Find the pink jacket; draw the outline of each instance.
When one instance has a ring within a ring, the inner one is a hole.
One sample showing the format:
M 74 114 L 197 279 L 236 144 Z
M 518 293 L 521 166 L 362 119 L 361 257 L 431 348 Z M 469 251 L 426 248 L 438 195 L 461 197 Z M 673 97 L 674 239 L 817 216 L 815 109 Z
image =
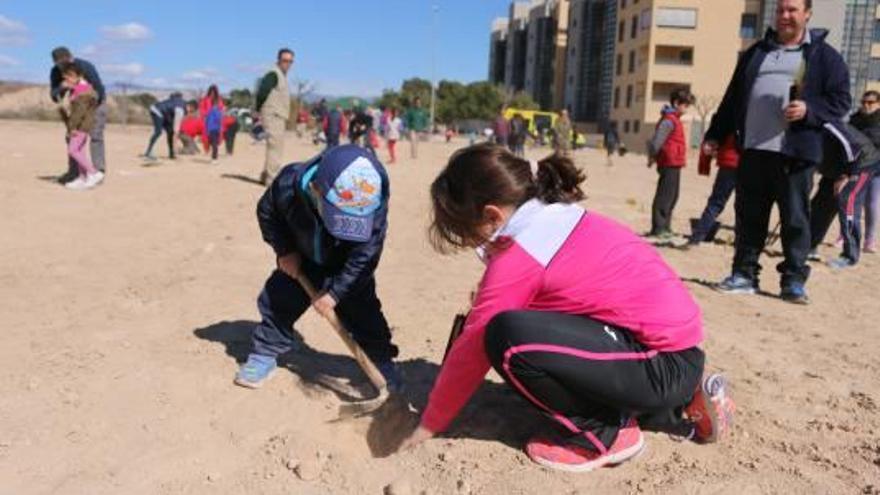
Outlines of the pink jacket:
M 484 348 L 484 332 L 491 319 L 502 312 L 513 310 L 548 311 L 587 316 L 629 330 L 645 347 L 662 352 L 673 352 L 697 346 L 703 339 L 701 311 L 677 275 L 663 260 L 654 248 L 647 244 L 626 227 L 595 213 L 587 213 L 581 206 L 557 203 L 548 205 L 533 199 L 520 207 L 499 234 L 494 245 L 505 245 L 490 256 L 471 311 L 461 335 L 454 344 L 433 388 L 421 421 L 423 426 L 434 432 L 444 431 L 482 382 L 490 367 Z

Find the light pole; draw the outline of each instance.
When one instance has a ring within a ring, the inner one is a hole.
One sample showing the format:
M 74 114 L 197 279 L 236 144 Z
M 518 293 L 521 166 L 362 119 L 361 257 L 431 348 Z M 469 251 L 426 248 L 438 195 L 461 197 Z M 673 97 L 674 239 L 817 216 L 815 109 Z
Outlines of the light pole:
M 432 4 L 431 25 L 431 83 L 430 106 L 429 134 L 433 134 L 435 120 L 436 96 L 436 15 L 439 9 L 438 4 Z

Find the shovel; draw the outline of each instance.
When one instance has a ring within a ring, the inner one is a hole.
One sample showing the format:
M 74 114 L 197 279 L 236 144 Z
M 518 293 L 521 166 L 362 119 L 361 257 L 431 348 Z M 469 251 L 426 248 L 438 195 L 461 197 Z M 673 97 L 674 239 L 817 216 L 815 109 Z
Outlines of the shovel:
M 354 340 L 334 312 L 325 318 L 342 340 L 365 374 L 378 392 L 377 398 L 347 403 L 340 406 L 339 411 L 339 420 L 367 415 L 381 408 L 391 396 L 384 377 L 371 360 Z M 297 280 L 312 301 L 319 295 L 312 285 L 306 278 L 301 276 Z

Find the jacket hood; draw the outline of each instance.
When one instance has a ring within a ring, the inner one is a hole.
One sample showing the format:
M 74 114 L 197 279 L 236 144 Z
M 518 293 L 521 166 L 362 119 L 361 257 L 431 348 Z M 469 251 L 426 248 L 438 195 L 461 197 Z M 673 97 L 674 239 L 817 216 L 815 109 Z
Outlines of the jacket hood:
M 675 114 L 677 113 L 677 109 L 671 105 L 669 104 L 665 104 L 661 110 L 661 116 L 665 116 L 671 114 Z

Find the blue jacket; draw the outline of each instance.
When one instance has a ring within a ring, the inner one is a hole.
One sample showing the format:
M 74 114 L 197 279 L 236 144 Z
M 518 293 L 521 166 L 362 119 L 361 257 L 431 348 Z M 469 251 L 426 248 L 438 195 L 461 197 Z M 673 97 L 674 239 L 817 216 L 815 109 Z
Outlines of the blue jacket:
M 381 256 L 387 231 L 388 200 L 390 196 L 388 177 L 384 169 L 378 170 L 382 180 L 382 204 L 375 213 L 371 239 L 363 243 L 340 240 L 329 234 L 315 208 L 308 190 L 308 171 L 317 165 L 321 155 L 306 162 L 290 164 L 284 167 L 259 201 L 257 208 L 257 215 L 263 238 L 273 249 L 278 257 L 294 252 L 325 269 L 327 277 L 321 289 L 328 291 L 338 302 L 359 289 L 372 278 Z
M 782 153 L 790 157 L 814 164 L 820 163 L 822 159 L 823 127 L 825 123 L 842 121 L 850 111 L 851 105 L 849 70 L 841 55 L 824 41 L 829 31 L 822 29 L 811 29 L 812 42 L 803 48 L 806 67 L 800 98 L 806 102 L 807 112 L 805 119 L 791 124 L 786 132 Z M 721 143 L 728 134 L 735 133 L 741 148 L 743 143 L 747 109 L 749 100 L 758 72 L 768 53 L 775 49 L 776 32 L 769 28 L 764 39 L 754 44 L 740 58 L 720 106 L 704 138 Z
M 97 94 L 99 105 L 105 101 L 105 88 L 94 65 L 85 60 L 75 58 L 73 63 L 83 71 L 85 80 L 92 86 Z M 53 101 L 57 102 L 64 96 L 65 88 L 61 87 L 63 77 L 58 66 L 53 66 L 50 72 L 50 95 Z
M 880 152 L 868 135 L 853 125 L 839 121 L 826 123 L 824 127 L 824 156 L 818 171 L 825 177 L 834 178 L 844 175 L 856 175 L 861 172 L 870 169 L 877 169 L 880 164 Z
M 186 106 L 185 100 L 179 96 L 174 96 L 155 103 L 156 107 L 162 115 L 165 122 L 171 125 L 174 121 L 175 110 L 178 109 L 185 110 Z

